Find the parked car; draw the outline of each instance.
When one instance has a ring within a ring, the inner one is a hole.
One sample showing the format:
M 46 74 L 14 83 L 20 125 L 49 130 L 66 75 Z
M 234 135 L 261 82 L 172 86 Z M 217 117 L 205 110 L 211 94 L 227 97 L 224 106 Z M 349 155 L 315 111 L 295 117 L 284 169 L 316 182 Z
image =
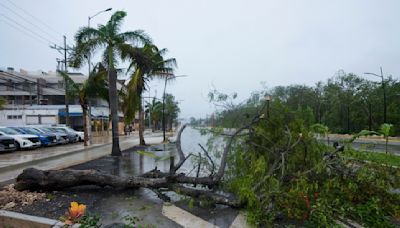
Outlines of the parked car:
M 42 146 L 49 146 L 56 145 L 57 143 L 56 135 L 51 133 L 44 133 L 37 130 L 33 128 L 27 127 L 29 126 L 26 126 L 22 127 L 9 127 L 23 134 L 30 134 L 38 136 Z
M 54 134 L 56 136 L 57 144 L 67 144 L 68 142 L 68 136 L 66 134 L 62 133 L 54 132 L 44 127 L 40 126 L 33 126 L 29 128 L 31 128 L 35 129 L 42 133 L 50 134 Z
M 11 137 L 5 136 L 0 136 L 0 152 L 11 152 L 16 150 L 15 140 Z
M 84 132 L 81 131 L 77 131 L 69 127 L 61 125 L 56 125 L 51 127 L 59 129 L 64 129 L 66 132 L 73 133 L 77 135 L 78 135 L 78 141 L 82 142 L 84 139 Z
M 52 127 L 49 127 L 47 128 L 55 132 L 56 133 L 63 133 L 67 135 L 68 137 L 69 144 L 70 143 L 74 143 L 78 141 L 79 137 L 78 135 L 72 132 L 66 131 L 65 129 Z
M 0 135 L 12 137 L 15 141 L 15 145 L 17 150 L 20 149 L 25 149 L 36 148 L 41 146 L 41 143 L 38 136 L 29 134 L 22 134 L 15 130 L 8 127 L 0 127 Z

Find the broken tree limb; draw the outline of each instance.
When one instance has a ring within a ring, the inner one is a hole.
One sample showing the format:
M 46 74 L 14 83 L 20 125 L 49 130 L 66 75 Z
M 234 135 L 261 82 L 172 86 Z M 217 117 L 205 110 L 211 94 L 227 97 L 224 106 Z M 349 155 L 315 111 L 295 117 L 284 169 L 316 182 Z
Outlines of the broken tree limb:
M 179 157 L 179 161 L 175 167 L 174 167 L 173 171 L 176 172 L 183 164 L 186 160 L 187 159 L 184 154 L 182 150 L 181 143 L 181 136 L 184 129 L 186 128 L 187 124 L 184 124 L 178 132 L 177 136 L 176 145 L 177 150 Z
M 180 194 L 186 195 L 195 198 L 203 198 L 208 199 L 218 204 L 226 205 L 229 206 L 237 208 L 242 206 L 241 202 L 236 198 L 232 196 L 228 197 L 220 194 L 205 190 L 191 188 L 183 186 L 184 185 L 175 184 L 170 188 L 174 191 Z

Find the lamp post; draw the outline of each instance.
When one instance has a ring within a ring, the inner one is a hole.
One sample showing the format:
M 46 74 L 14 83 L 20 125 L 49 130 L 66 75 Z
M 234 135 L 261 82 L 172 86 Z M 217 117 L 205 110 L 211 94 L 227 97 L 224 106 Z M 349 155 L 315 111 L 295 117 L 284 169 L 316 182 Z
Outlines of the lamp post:
M 270 111 L 269 113 L 270 106 L 271 96 L 270 95 L 266 95 L 265 98 L 265 99 L 267 103 L 267 118 L 271 117 L 270 116 Z
M 89 141 L 91 145 L 92 143 L 92 135 L 91 128 L 92 130 L 91 121 L 91 106 L 90 97 L 88 100 L 88 107 L 89 123 L 89 127 L 88 131 L 89 135 Z M 91 19 L 92 19 L 98 15 L 105 12 L 113 10 L 111 9 L 113 8 L 109 8 L 98 12 L 92 16 L 88 16 L 88 28 L 90 28 L 90 23 Z M 90 54 L 87 56 L 88 60 L 88 77 L 90 76 L 91 70 L 91 59 Z
M 371 75 L 381 78 L 382 82 L 383 94 L 384 116 L 384 121 L 382 122 L 387 123 L 387 103 L 386 88 L 383 74 L 382 67 L 380 67 L 380 71 L 381 75 L 380 75 L 373 73 L 366 72 L 363 74 L 370 75 Z
M 165 78 L 165 82 L 163 94 L 163 105 L 162 110 L 163 108 L 162 114 L 163 124 L 162 122 L 163 128 L 163 141 L 166 142 L 166 134 L 165 136 L 166 130 L 165 111 L 165 99 L 166 91 L 167 81 L 173 79 L 177 78 L 178 77 L 187 77 L 187 75 L 178 75 L 178 76 L 171 74 L 167 74 Z

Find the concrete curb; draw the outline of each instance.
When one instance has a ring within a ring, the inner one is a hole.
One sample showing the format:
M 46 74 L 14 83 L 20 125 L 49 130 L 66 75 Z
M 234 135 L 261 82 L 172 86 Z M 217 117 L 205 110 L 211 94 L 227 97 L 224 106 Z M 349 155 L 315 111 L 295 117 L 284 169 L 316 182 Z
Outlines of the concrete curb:
M 2 227 L 13 228 L 20 228 L 24 227 L 35 228 L 61 228 L 65 226 L 65 224 L 59 221 L 42 217 L 33 216 L 14 212 L 4 210 L 0 210 L 0 223 Z M 73 228 L 77 228 L 81 226 L 78 224 L 74 225 L 69 227 Z

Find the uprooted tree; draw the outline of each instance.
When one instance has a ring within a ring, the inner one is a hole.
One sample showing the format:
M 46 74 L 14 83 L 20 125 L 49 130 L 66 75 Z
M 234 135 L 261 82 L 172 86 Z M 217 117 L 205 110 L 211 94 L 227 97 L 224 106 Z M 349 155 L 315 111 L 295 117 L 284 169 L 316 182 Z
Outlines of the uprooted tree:
M 172 191 L 195 198 L 233 207 L 244 207 L 248 212 L 248 218 L 253 224 L 260 225 L 270 224 L 282 221 L 321 226 L 328 226 L 339 223 L 347 223 L 351 220 L 367 226 L 393 226 L 393 221 L 400 217 L 400 196 L 393 191 L 400 188 L 400 172 L 398 168 L 379 163 L 369 162 L 343 155 L 340 149 L 335 149 L 317 140 L 309 125 L 305 125 L 299 112 L 288 111 L 279 101 L 274 101 L 268 116 L 263 102 L 259 103 L 257 109 L 244 107 L 249 113 L 238 112 L 240 121 L 232 121 L 243 125 L 236 125 L 234 130 L 227 131 L 221 128 L 206 129 L 203 131 L 215 136 L 210 138 L 225 138 L 224 145 L 221 150 L 214 146 L 212 139 L 207 148 L 200 146 L 204 154 L 185 154 L 181 147 L 181 136 L 186 124 L 179 130 L 176 143 L 179 159 L 175 165 L 172 158 L 169 173 L 155 169 L 139 176 L 121 177 L 90 170 L 55 170 L 43 171 L 35 169 L 26 169 L 17 179 L 16 190 L 51 190 L 83 185 L 108 186 L 130 188 L 144 187 L 153 190 L 162 200 L 169 200 L 165 192 Z M 196 176 L 178 172 L 180 168 L 191 157 L 197 158 L 198 164 Z M 206 176 L 200 172 L 201 166 L 209 168 Z M 241 110 L 240 106 L 235 106 L 234 111 Z M 217 118 L 224 118 L 222 113 Z

